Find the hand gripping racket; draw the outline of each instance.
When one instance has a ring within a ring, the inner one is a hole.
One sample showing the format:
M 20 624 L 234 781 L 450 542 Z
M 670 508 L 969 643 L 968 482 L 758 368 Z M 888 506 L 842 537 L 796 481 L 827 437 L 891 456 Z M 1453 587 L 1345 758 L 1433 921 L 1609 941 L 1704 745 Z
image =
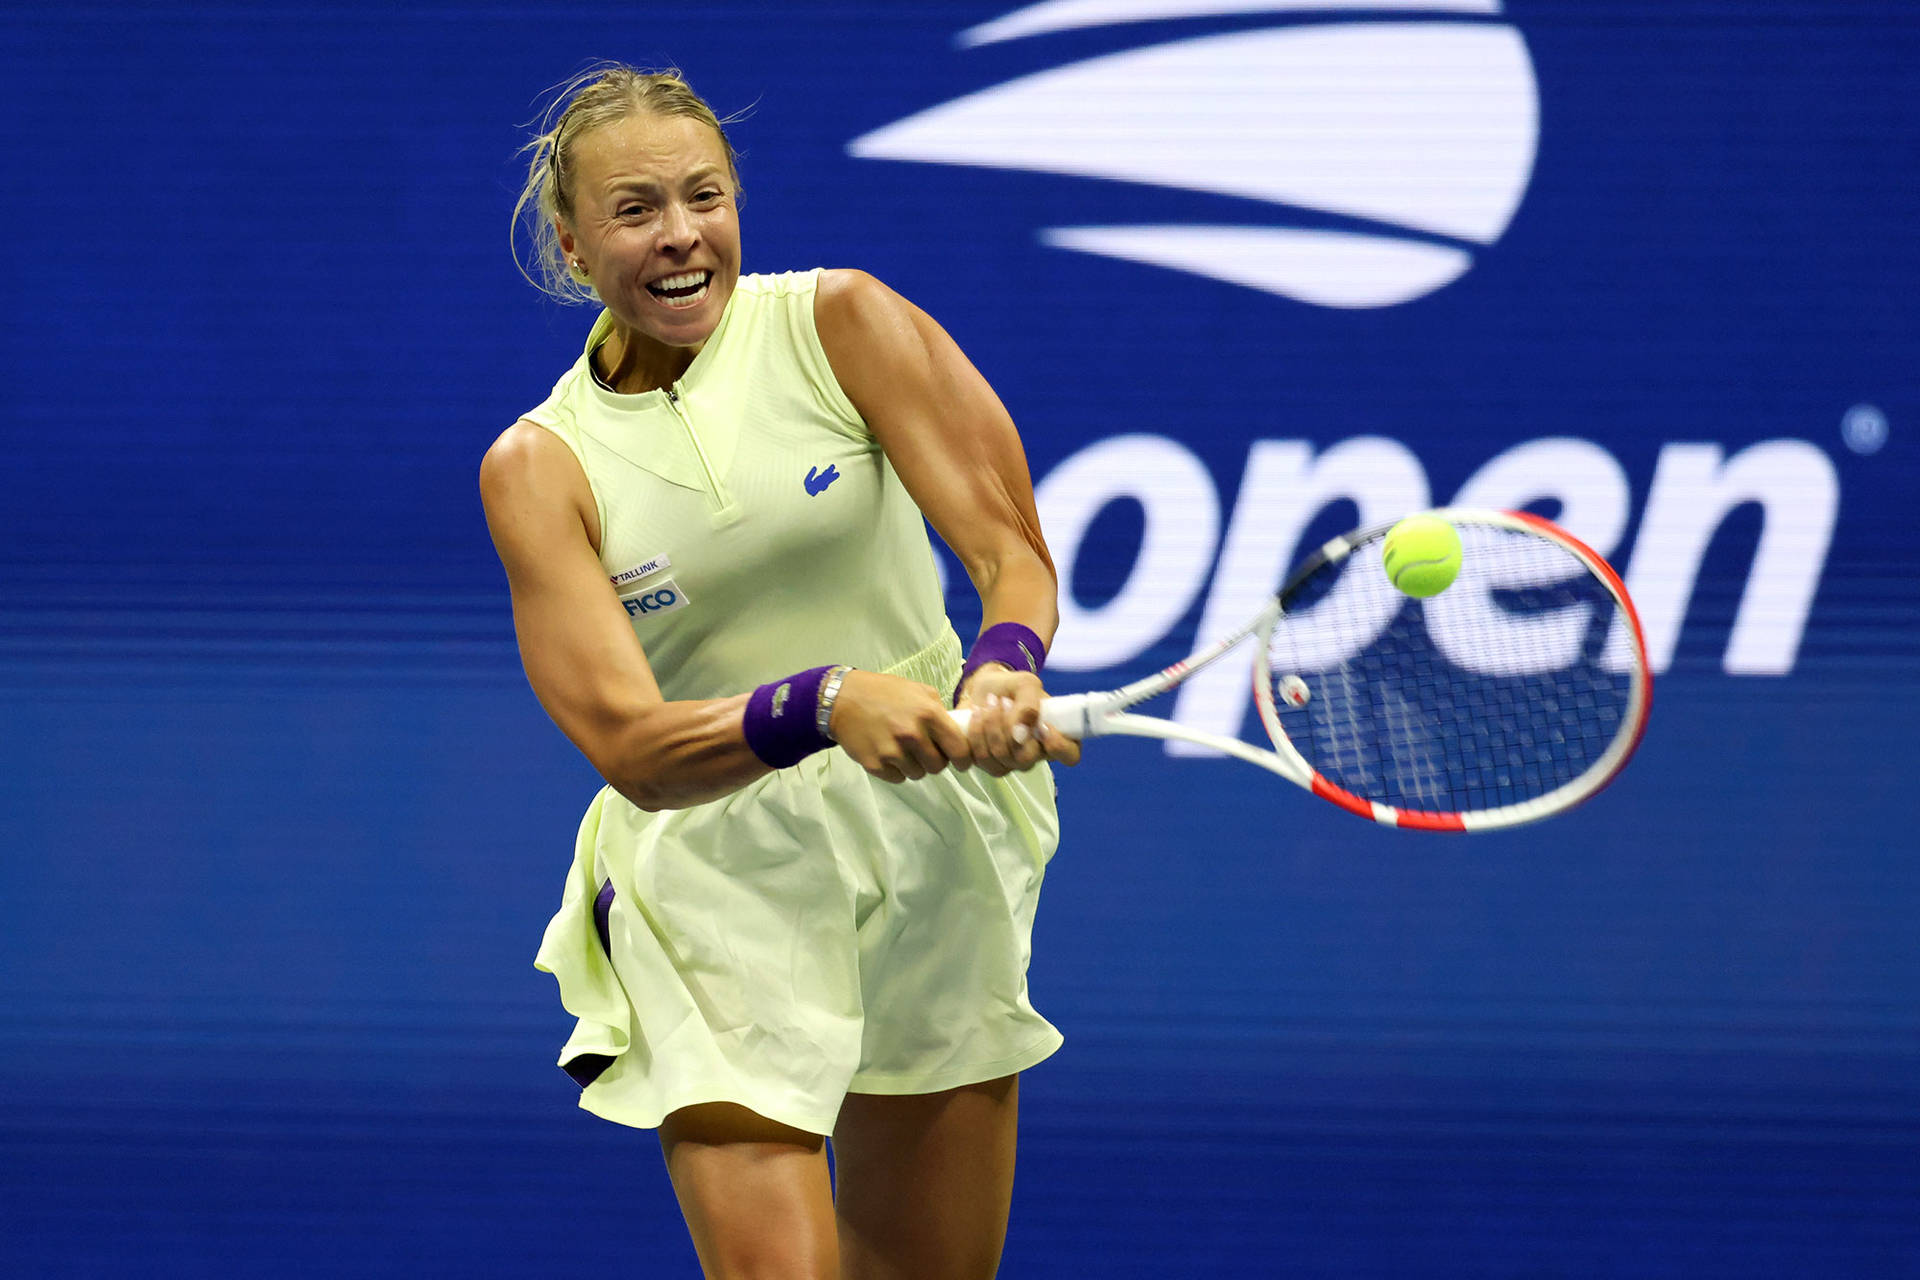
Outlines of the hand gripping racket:
M 1362 817 L 1388 825 L 1438 831 L 1487 830 L 1537 821 L 1568 809 L 1601 790 L 1626 765 L 1648 722 L 1652 686 L 1639 619 L 1620 579 L 1602 558 L 1553 523 L 1525 512 L 1444 509 L 1431 513 L 1455 525 L 1463 546 L 1461 574 L 1446 591 L 1422 601 L 1400 594 L 1381 567 L 1381 544 L 1393 521 L 1335 537 L 1312 553 L 1279 592 L 1243 626 L 1164 670 L 1117 690 L 1048 698 L 1041 712 L 1048 723 L 1074 738 L 1122 734 L 1191 742 L 1261 766 Z M 1273 749 L 1127 710 L 1208 667 L 1249 638 L 1254 639 L 1253 696 Z

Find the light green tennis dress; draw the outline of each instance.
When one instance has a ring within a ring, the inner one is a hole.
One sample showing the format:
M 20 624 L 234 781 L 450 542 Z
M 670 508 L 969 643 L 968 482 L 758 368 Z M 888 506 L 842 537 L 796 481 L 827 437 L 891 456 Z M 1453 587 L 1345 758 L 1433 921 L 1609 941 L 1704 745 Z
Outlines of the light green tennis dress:
M 578 1019 L 560 1063 L 598 1054 L 612 1060 L 582 1092 L 581 1106 L 616 1122 L 650 1128 L 681 1106 L 727 1100 L 806 1131 L 829 1134 L 845 1093 L 927 1093 L 1021 1071 L 1053 1053 L 1062 1037 L 1029 1003 L 1026 978 L 1037 895 L 1059 831 L 1047 766 L 997 780 L 976 769 L 895 785 L 874 779 L 841 750 L 828 749 L 706 805 L 649 814 L 606 787 L 587 808 L 560 910 L 548 927 L 535 964 L 557 978 L 564 1007 Z M 584 354 L 527 419 L 559 436 L 581 461 L 599 509 L 603 564 L 668 700 L 734 695 L 795 671 L 836 662 L 901 675 L 950 692 L 962 665 L 922 516 L 832 372 L 813 324 L 817 272 L 742 277 L 715 332 L 671 389 L 621 396 L 596 382 Z M 596 929 L 595 900 L 611 885 L 604 947 Z M 590 354 L 612 327 L 604 313 L 586 342 Z

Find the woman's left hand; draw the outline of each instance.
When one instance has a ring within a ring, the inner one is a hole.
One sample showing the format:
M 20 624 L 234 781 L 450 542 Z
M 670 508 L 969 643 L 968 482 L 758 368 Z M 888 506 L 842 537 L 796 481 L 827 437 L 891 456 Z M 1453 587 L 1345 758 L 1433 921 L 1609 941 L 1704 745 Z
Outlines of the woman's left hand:
M 958 706 L 972 711 L 968 732 L 975 765 L 994 777 L 1032 767 L 1043 759 L 1071 766 L 1080 761 L 1081 743 L 1042 723 L 1039 707 L 1046 694 L 1039 676 L 991 664 L 974 671 L 963 686 Z

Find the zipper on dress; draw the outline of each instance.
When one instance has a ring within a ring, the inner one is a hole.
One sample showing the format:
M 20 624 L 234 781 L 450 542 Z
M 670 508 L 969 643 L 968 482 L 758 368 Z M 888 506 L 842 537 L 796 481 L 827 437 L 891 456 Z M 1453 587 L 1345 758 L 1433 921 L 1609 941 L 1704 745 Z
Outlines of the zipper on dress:
M 728 497 L 722 490 L 717 476 L 695 429 L 681 402 L 676 384 L 670 384 L 664 389 L 671 410 L 682 426 L 698 457 L 705 476 L 710 496 L 719 510 L 725 510 L 731 505 Z

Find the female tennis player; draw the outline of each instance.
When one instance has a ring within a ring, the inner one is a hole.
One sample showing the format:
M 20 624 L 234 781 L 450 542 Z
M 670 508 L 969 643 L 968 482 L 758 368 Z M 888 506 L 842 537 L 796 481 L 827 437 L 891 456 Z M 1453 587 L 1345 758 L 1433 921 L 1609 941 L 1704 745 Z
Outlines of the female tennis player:
M 561 1055 L 589 1111 L 630 1126 L 658 1127 L 669 1174 L 708 1275 L 990 1277 L 1003 1248 L 1014 1167 L 1018 1074 L 1054 1052 L 1061 1036 L 1030 1004 L 1025 979 L 1037 892 L 1058 835 L 1048 761 L 1075 763 L 1079 746 L 1040 724 L 1041 666 L 1056 623 L 1056 583 L 1015 426 L 988 384 L 936 322 L 873 278 L 850 269 L 742 276 L 735 157 L 719 120 L 679 77 L 605 64 L 563 88 L 536 139 L 516 220 L 527 219 L 543 288 L 604 306 L 577 363 L 487 451 L 479 478 L 489 526 L 508 577 L 521 655 L 538 700 L 607 781 L 585 813 L 566 890 L 537 957 L 578 1022 Z M 945 614 L 926 521 L 953 547 L 980 592 L 985 627 L 965 658 Z M 963 732 L 947 713 L 955 702 L 976 712 Z

